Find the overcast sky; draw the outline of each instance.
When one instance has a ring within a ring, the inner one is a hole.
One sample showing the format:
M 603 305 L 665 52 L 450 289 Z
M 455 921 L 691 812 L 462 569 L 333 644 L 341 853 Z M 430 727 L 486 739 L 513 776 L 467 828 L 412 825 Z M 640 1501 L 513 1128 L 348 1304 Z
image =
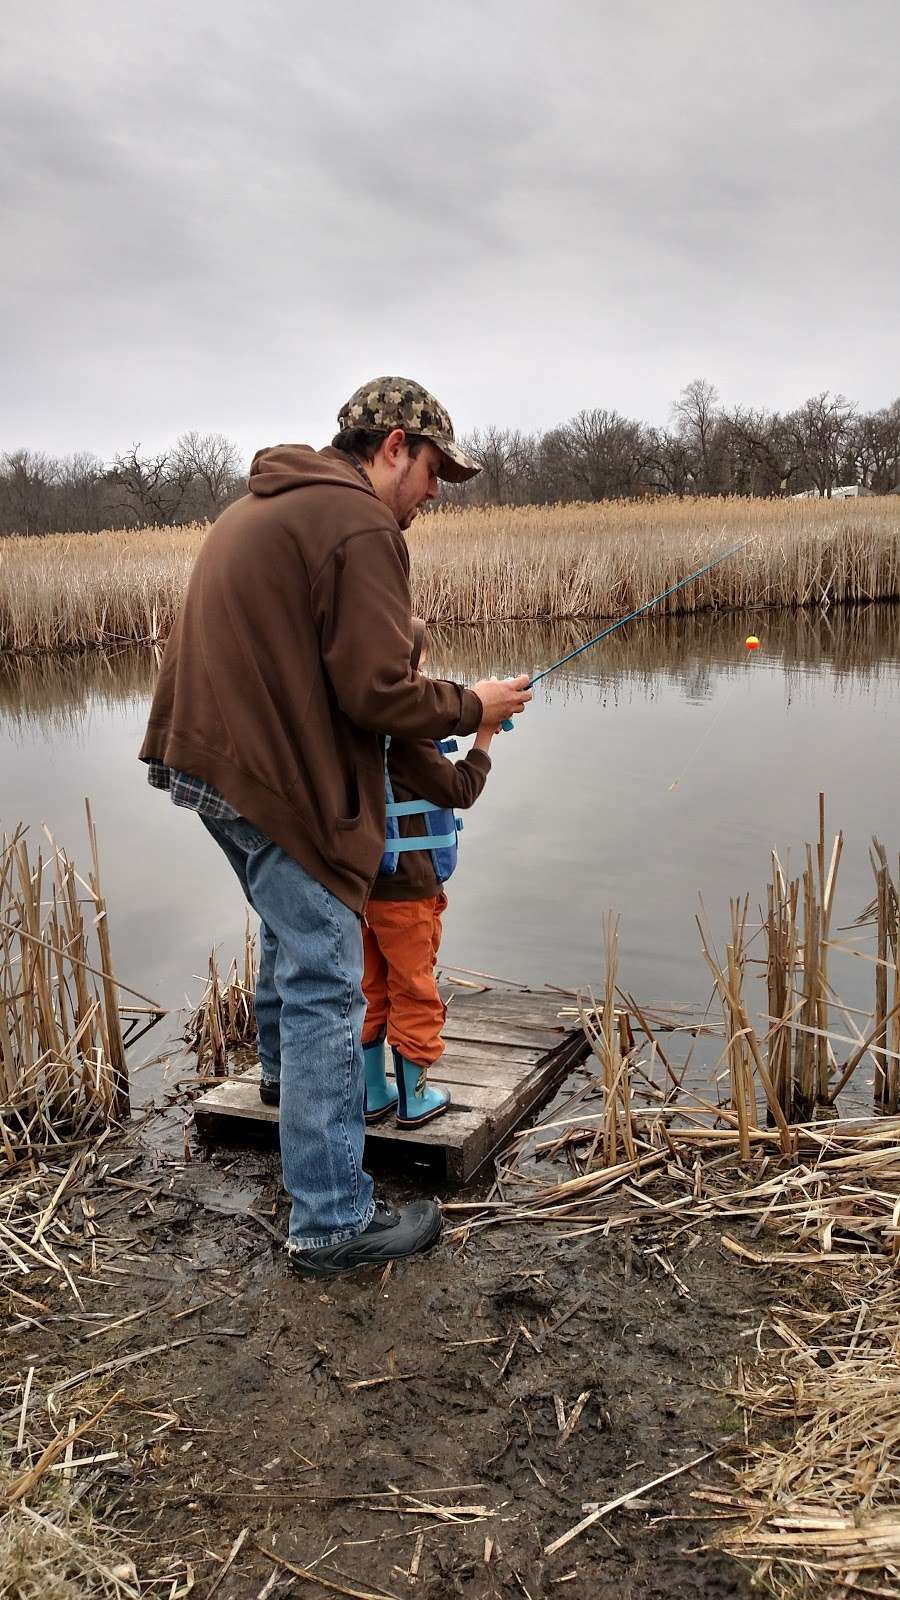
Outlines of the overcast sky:
M 900 394 L 900 159 L 900 4 L 892 0 L 464 0 L 397 8 L 374 0 L 153 0 L 25 0 L 0 25 L 3 377 L 0 387 L 0 450 L 24 444 L 57 452 L 163 446 L 188 427 L 225 432 L 244 452 L 283 439 L 327 442 L 339 404 L 367 377 L 392 371 L 426 383 L 450 409 L 458 432 L 493 421 L 530 429 L 552 425 L 584 406 L 604 405 L 659 423 L 683 384 L 699 374 L 716 382 L 725 401 L 788 407 L 827 387 L 875 408 Z

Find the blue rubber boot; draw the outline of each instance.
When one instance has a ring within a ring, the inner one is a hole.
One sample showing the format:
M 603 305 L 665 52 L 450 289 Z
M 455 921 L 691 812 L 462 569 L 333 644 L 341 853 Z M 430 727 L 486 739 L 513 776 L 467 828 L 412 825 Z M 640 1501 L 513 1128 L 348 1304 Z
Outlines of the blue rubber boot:
M 393 1055 L 398 1092 L 397 1125 L 401 1128 L 414 1128 L 438 1116 L 447 1110 L 450 1103 L 450 1093 L 447 1089 L 430 1087 L 427 1082 L 427 1069 L 409 1061 L 394 1048 Z
M 365 1079 L 365 1122 L 370 1125 L 379 1122 L 394 1109 L 398 1101 L 398 1089 L 387 1084 L 385 1068 L 385 1042 L 383 1037 L 363 1048 Z

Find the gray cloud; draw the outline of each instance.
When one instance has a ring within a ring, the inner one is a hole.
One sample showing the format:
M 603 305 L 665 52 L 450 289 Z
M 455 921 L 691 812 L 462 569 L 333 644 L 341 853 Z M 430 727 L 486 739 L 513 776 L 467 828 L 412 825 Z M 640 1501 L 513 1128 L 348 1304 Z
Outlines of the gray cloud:
M 611 0 L 470 0 L 394 14 L 354 0 L 334 10 L 276 0 L 198 0 L 126 8 L 110 0 L 36 1 L 7 26 L 0 91 L 3 343 L 7 376 L 0 399 L 0 448 L 26 443 L 55 450 L 165 444 L 184 428 L 222 429 L 246 451 L 279 437 L 327 438 L 339 403 L 366 376 L 391 369 L 419 377 L 445 400 L 460 428 L 491 421 L 546 427 L 583 405 L 606 404 L 660 421 L 680 387 L 699 372 L 717 382 L 726 400 L 789 406 L 820 387 L 838 388 L 873 406 L 900 392 L 900 333 L 895 286 L 900 227 L 896 196 L 900 14 L 893 1 L 769 0 L 638 0 L 628 8 Z

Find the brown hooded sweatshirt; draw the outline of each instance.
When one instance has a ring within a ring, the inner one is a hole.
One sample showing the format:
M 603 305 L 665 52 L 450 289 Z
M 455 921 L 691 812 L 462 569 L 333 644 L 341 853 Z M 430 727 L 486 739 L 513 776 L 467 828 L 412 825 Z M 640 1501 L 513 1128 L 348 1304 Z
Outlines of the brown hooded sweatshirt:
M 383 736 L 429 740 L 474 732 L 481 719 L 481 702 L 470 689 L 419 675 L 410 665 L 413 642 L 407 545 L 394 517 L 349 458 L 336 450 L 286 444 L 256 454 L 246 496 L 225 510 L 205 538 L 191 575 L 185 600 L 167 642 L 140 759 L 156 759 L 214 785 L 230 804 L 353 910 L 361 911 L 384 850 L 385 821 Z

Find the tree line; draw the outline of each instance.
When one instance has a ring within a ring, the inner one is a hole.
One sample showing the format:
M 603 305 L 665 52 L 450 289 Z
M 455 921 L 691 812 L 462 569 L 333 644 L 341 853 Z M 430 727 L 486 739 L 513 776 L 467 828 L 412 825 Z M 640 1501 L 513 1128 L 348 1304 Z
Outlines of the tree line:
M 689 382 L 673 405 L 668 427 L 655 428 L 604 408 L 582 410 L 565 423 L 541 433 L 492 426 L 474 431 L 460 442 L 483 463 L 482 473 L 466 485 L 443 485 L 443 502 L 461 505 L 517 505 L 593 501 L 649 495 L 778 496 L 812 491 L 828 497 L 837 488 L 855 484 L 876 494 L 900 490 L 900 399 L 877 411 L 864 412 L 842 395 L 824 391 L 788 413 L 720 406 L 717 388 L 704 379 Z M 246 489 L 239 448 L 220 433 L 183 433 L 171 449 L 151 456 L 136 445 L 107 464 L 89 453 L 56 458 L 24 448 L 0 454 L 0 532 L 24 534 L 93 531 L 112 526 L 172 525 L 211 519 Z
M 180 524 L 213 519 L 233 499 L 246 491 L 246 475 L 237 446 L 221 434 L 191 431 L 182 435 L 170 450 L 148 455 L 138 444 L 106 465 L 90 452 L 59 458 L 24 448 L 0 454 L 0 534 L 40 535 L 55 532 L 92 532 L 106 528 Z
M 533 434 L 492 426 L 469 434 L 463 444 L 484 464 L 481 476 L 462 486 L 447 485 L 444 498 L 460 504 L 515 505 L 634 497 L 646 495 L 775 496 L 812 492 L 828 497 L 839 487 L 857 485 L 874 493 L 889 493 L 900 488 L 900 399 L 878 411 L 864 412 L 842 395 L 822 392 L 787 413 L 720 406 L 717 388 L 704 379 L 688 383 L 672 407 L 669 427 L 654 428 L 604 408 L 584 410 L 557 428 Z

